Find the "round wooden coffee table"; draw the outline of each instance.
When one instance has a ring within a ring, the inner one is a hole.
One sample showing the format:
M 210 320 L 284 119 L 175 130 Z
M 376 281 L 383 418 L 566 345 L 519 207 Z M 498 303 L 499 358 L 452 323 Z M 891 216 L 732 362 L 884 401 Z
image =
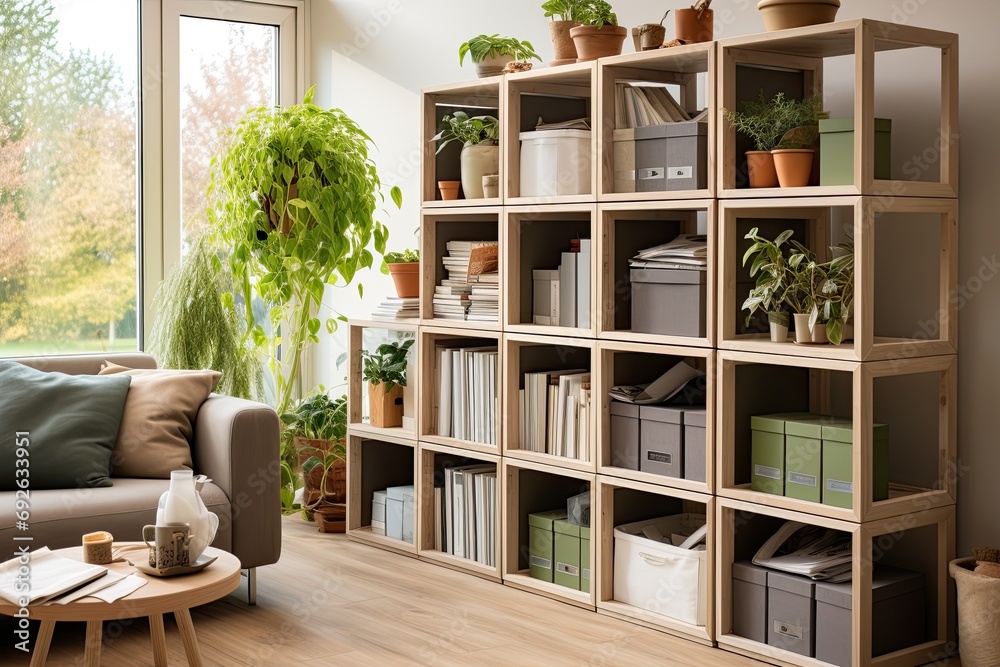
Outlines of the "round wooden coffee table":
M 155 667 L 166 667 L 168 663 L 163 618 L 164 613 L 173 613 L 181 634 L 189 666 L 201 667 L 202 661 L 189 609 L 220 599 L 233 592 L 239 585 L 241 574 L 241 562 L 231 554 L 211 547 L 206 550 L 207 556 L 217 556 L 217 560 L 198 573 L 166 578 L 143 575 L 127 562 L 112 563 L 108 568 L 123 574 L 137 573 L 149 582 L 129 595 L 110 604 L 94 598 L 86 598 L 66 604 L 56 604 L 29 607 L 30 619 L 42 621 L 32 652 L 31 667 L 45 666 L 55 623 L 61 621 L 87 621 L 85 656 L 85 666 L 100 667 L 103 621 L 129 618 L 148 617 L 149 621 Z M 128 560 L 134 563 L 148 559 L 148 549 L 143 543 L 116 543 L 115 548 Z M 82 547 L 74 547 L 54 552 L 66 557 L 82 561 Z M 0 614 L 13 616 L 19 608 L 0 598 Z

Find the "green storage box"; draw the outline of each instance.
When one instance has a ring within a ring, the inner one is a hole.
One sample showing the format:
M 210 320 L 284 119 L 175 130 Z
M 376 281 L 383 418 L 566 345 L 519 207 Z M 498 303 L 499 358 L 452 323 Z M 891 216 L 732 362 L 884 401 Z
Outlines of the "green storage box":
M 823 504 L 849 509 L 852 509 L 853 491 L 853 431 L 851 419 L 831 419 L 823 428 L 823 479 L 822 500 Z M 889 494 L 888 455 L 889 426 L 885 424 L 873 424 L 873 502 L 887 499 Z
M 817 503 L 821 502 L 822 468 L 822 428 L 825 418 L 818 416 L 793 419 L 786 422 L 785 463 L 785 477 L 784 496 Z
M 820 185 L 825 186 L 854 184 L 854 117 L 819 120 L 820 144 Z M 875 151 L 874 178 L 882 180 L 891 179 L 891 120 L 875 118 Z
M 583 592 L 590 592 L 591 573 L 590 550 L 590 528 L 586 526 L 580 526 L 580 590 Z
M 554 525 L 554 556 L 555 566 L 553 576 L 554 583 L 575 590 L 580 590 L 581 572 L 581 543 L 580 526 L 565 520 L 555 520 Z
M 778 414 L 751 417 L 752 438 L 751 467 L 751 490 L 776 495 L 784 495 L 785 457 L 785 431 L 787 419 L 805 419 L 813 416 L 806 413 L 782 413 Z
M 533 578 L 553 583 L 554 537 L 554 523 L 559 520 L 565 520 L 567 515 L 565 509 L 528 514 L 529 532 L 529 575 Z

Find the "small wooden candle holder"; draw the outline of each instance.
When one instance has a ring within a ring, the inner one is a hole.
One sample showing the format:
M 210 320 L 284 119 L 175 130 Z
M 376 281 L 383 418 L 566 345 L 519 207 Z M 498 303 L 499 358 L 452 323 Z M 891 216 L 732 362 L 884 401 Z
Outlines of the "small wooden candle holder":
M 82 542 L 84 561 L 89 564 L 103 565 L 110 564 L 113 559 L 112 553 L 113 537 L 111 533 L 104 531 L 99 531 L 83 535 Z

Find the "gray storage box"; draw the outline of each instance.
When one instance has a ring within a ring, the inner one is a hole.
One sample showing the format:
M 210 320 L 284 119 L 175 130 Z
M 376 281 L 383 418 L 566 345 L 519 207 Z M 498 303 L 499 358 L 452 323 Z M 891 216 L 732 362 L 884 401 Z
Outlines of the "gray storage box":
M 386 536 L 414 544 L 414 488 L 411 484 L 407 486 L 389 487 L 387 491 L 386 504 Z
M 684 479 L 706 482 L 706 408 L 686 408 L 684 412 L 683 423 L 684 429 L 683 450 Z
M 632 269 L 630 273 L 632 296 L 632 332 L 693 337 L 704 337 L 706 329 L 706 315 L 707 271 L 679 269 Z
M 815 582 L 808 578 L 780 572 L 768 571 L 767 640 L 768 645 L 809 657 L 814 657 L 815 635 L 815 605 L 814 600 Z
M 768 600 L 767 577 L 768 571 L 764 568 L 756 565 L 749 561 L 735 562 L 732 567 L 733 588 L 732 605 L 732 613 L 733 633 L 737 635 L 763 644 L 767 644 L 767 608 Z
M 923 574 L 886 566 L 876 566 L 873 575 L 872 604 L 872 658 L 926 642 L 926 624 L 925 587 Z M 842 667 L 851 667 L 851 630 L 852 582 L 835 584 L 819 582 L 815 588 L 816 613 L 815 658 Z
M 683 191 L 707 188 L 707 123 L 695 121 L 683 121 L 635 128 L 636 192 Z
M 611 433 L 611 466 L 633 470 L 639 470 L 640 437 L 639 406 L 619 401 L 611 401 L 610 405 Z
M 671 477 L 678 478 L 683 477 L 683 431 L 683 410 L 679 409 L 659 406 L 640 406 L 640 471 Z

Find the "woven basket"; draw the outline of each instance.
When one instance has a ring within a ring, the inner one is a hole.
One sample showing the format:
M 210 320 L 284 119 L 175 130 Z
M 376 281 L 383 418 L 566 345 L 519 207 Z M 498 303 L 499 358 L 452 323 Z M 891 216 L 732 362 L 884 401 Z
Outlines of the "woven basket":
M 950 575 L 955 579 L 957 587 L 959 644 L 962 667 L 1000 667 L 1000 579 L 986 576 L 973 571 L 976 565 L 975 558 L 964 558 L 952 561 L 949 565 Z

